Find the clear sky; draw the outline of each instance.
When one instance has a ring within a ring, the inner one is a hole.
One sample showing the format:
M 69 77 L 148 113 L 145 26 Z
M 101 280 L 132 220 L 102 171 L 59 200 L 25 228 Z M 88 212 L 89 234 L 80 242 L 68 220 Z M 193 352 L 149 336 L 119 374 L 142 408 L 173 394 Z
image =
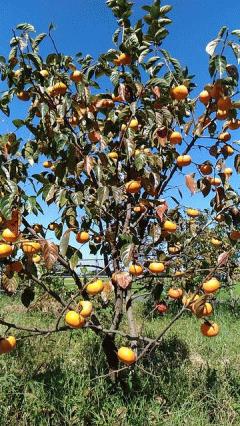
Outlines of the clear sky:
M 56 27 L 54 38 L 60 52 L 73 55 L 80 51 L 84 54 L 90 53 L 94 58 L 112 46 L 111 36 L 115 28 L 115 20 L 110 11 L 105 5 L 105 0 L 42 0 L 37 2 L 33 0 L 13 0 L 0 2 L 0 54 L 6 55 L 9 51 L 8 44 L 11 35 L 11 29 L 21 22 L 29 22 L 35 26 L 37 33 L 47 32 L 49 23 L 53 22 Z M 195 82 L 198 86 L 198 92 L 209 80 L 207 65 L 208 57 L 205 51 L 206 43 L 215 37 L 220 27 L 224 25 L 229 26 L 231 30 L 240 28 L 240 0 L 170 0 L 161 4 L 169 3 L 174 7 L 170 14 L 173 24 L 169 26 L 170 34 L 163 47 L 170 51 L 173 56 L 179 59 L 182 65 L 188 65 L 190 72 L 196 75 Z M 136 20 L 141 16 L 141 6 L 152 3 L 148 0 L 134 0 L 134 7 Z M 198 206 L 202 197 L 195 195 L 190 204 Z M 6 120 L 0 112 L 0 125 L 6 126 Z M 48 53 L 47 43 L 43 42 L 42 54 Z M 21 119 L 21 111 L 22 105 L 18 105 L 18 109 L 14 109 Z M 50 209 L 50 214 L 54 215 L 55 211 Z

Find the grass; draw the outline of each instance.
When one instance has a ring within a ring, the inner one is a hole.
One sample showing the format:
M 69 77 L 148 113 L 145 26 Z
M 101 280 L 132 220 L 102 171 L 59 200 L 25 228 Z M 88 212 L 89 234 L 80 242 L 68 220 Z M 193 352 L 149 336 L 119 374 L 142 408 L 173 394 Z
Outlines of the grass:
M 240 320 L 239 311 L 230 312 L 226 302 L 217 309 L 214 319 L 221 325 L 221 334 L 213 339 L 204 338 L 199 332 L 199 322 L 188 313 L 177 322 L 151 360 L 145 360 L 141 366 L 147 373 L 139 369 L 133 372 L 124 373 L 124 382 L 115 388 L 107 378 L 95 378 L 107 372 L 99 338 L 92 332 L 81 330 L 53 335 L 44 338 L 24 339 L 18 342 L 16 351 L 0 357 L 0 425 L 41 426 L 69 425 L 74 426 L 148 426 L 180 426 L 240 425 L 240 367 L 239 336 Z M 0 304 L 1 315 L 25 325 L 37 324 L 45 327 L 54 321 L 54 316 L 37 312 L 27 312 L 20 304 L 16 297 L 8 298 L 1 295 Z M 153 337 L 170 321 L 171 316 L 146 318 L 143 304 L 139 302 L 137 306 L 139 327 L 143 324 L 144 331 Z

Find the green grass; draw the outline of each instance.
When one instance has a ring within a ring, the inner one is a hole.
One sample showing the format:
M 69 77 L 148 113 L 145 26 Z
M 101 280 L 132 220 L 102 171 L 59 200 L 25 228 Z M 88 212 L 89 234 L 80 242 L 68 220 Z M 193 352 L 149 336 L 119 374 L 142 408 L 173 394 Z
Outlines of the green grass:
M 213 339 L 204 338 L 199 332 L 200 322 L 187 313 L 176 323 L 161 346 L 150 360 L 145 360 L 142 366 L 148 373 L 138 369 L 134 372 L 123 373 L 124 382 L 115 388 L 107 378 L 95 378 L 104 374 L 107 370 L 99 339 L 93 332 L 81 330 L 53 335 L 46 338 L 39 337 L 19 341 L 16 349 L 12 354 L 0 356 L 0 425 L 41 426 L 69 425 L 84 426 L 116 426 L 181 426 L 240 425 L 240 367 L 239 338 L 240 320 L 239 311 L 231 312 L 223 305 L 217 309 L 214 318 L 221 326 L 221 334 Z M 0 297 L 0 314 L 22 324 L 29 325 L 36 324 L 43 326 L 54 323 L 54 316 L 36 312 L 28 312 L 23 309 L 16 298 Z M 171 314 L 164 317 L 145 318 L 143 305 L 139 303 L 137 307 L 139 322 L 150 336 L 157 334 L 171 318 Z M 118 344 L 127 342 L 119 339 Z

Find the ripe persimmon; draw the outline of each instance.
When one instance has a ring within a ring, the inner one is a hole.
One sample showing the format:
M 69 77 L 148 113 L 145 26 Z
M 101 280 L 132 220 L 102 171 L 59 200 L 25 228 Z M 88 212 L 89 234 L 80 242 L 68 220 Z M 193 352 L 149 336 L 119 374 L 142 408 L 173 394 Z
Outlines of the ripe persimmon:
M 212 245 L 216 247 L 220 247 L 222 245 L 222 241 L 218 239 L 213 237 L 210 241 Z
M 118 153 L 116 151 L 112 151 L 107 154 L 108 158 L 116 160 L 118 159 Z
M 130 181 L 125 184 L 125 188 L 127 193 L 131 193 L 134 194 L 140 191 L 141 187 L 141 183 L 140 181 L 132 180 Z
M 218 291 L 221 286 L 221 284 L 219 280 L 216 278 L 214 277 L 203 283 L 202 287 L 203 291 L 207 294 L 216 293 L 214 292 Z
M 0 339 L 0 354 L 8 353 L 15 349 L 16 345 L 16 338 L 13 336 L 8 336 L 8 337 Z
M 163 272 L 165 268 L 164 264 L 161 262 L 151 262 L 148 267 L 149 271 L 156 274 Z
M 44 161 L 43 163 L 43 167 L 47 168 L 51 168 L 53 164 L 51 161 Z
M 71 310 L 70 311 L 69 310 L 65 316 L 65 323 L 71 327 L 72 328 L 79 328 L 83 327 L 85 323 L 85 319 L 82 315 L 75 311 Z
M 7 257 L 11 255 L 14 249 L 14 246 L 10 245 L 6 243 L 1 242 L 0 245 L 0 258 L 4 258 Z
M 169 138 L 169 142 L 173 145 L 180 144 L 182 141 L 182 136 L 180 132 L 174 131 L 170 134 Z
M 18 233 L 17 229 L 5 228 L 4 230 L 3 228 L 2 235 L 3 239 L 7 242 L 12 243 L 17 241 L 19 237 L 19 231 Z
M 202 90 L 204 91 L 200 92 L 199 97 L 199 101 L 205 105 L 207 105 L 209 102 L 211 98 L 211 97 L 208 91 L 206 90 Z
M 229 178 L 232 174 L 233 172 L 232 168 L 228 168 L 230 167 L 226 168 L 225 168 L 222 173 L 227 177 L 225 178 Z
M 40 243 L 36 241 L 29 241 L 25 240 L 21 245 L 21 247 L 24 253 L 28 255 L 30 255 L 40 252 L 42 248 Z
M 186 213 L 189 217 L 194 218 L 198 217 L 200 214 L 199 210 L 198 209 L 188 208 L 186 211 Z
M 70 78 L 74 83 L 78 83 L 82 81 L 83 77 L 83 75 L 79 70 L 75 70 L 70 76 Z
M 216 187 L 220 185 L 222 183 L 220 178 L 216 177 L 211 177 L 210 180 L 210 182 L 212 186 L 216 186 Z
M 89 283 L 86 287 L 86 291 L 88 294 L 93 296 L 98 294 L 101 293 L 104 287 L 104 285 L 101 279 L 97 279 L 96 281 Z
M 177 224 L 171 221 L 167 220 L 163 223 L 162 229 L 167 232 L 169 233 L 173 233 L 176 232 L 177 228 Z
M 225 120 L 228 116 L 228 110 L 222 110 L 218 109 L 216 113 L 216 118 L 219 120 Z
M 48 70 L 44 69 L 42 70 L 40 70 L 39 73 L 43 78 L 47 78 L 49 75 L 49 74 Z
M 155 307 L 156 310 L 161 314 L 163 314 L 167 312 L 168 311 L 168 307 L 166 303 L 162 301 L 162 302 L 157 303 Z
M 129 273 L 130 273 L 135 276 L 137 276 L 142 275 L 143 271 L 143 267 L 139 264 L 131 264 L 129 268 Z
M 179 167 L 183 167 L 187 166 L 191 164 L 192 160 L 190 155 L 182 155 L 178 156 L 176 161 L 178 166 Z
M 211 165 L 208 163 L 204 163 L 200 165 L 199 168 L 200 172 L 204 175 L 208 175 L 212 173 L 212 169 L 213 170 Z
M 30 95 L 28 91 L 21 91 L 17 93 L 17 95 L 18 99 L 19 99 L 23 101 L 28 101 L 30 99 Z
M 76 241 L 79 243 L 84 243 L 89 241 L 90 237 L 88 232 L 86 231 L 79 231 L 76 236 Z
M 183 100 L 187 97 L 189 92 L 188 93 L 188 88 L 184 85 L 180 85 L 171 89 L 170 94 L 172 98 L 179 101 L 179 100 Z
M 176 300 L 181 298 L 183 294 L 183 290 L 180 288 L 169 288 L 169 289 L 167 293 L 168 297 L 170 297 L 172 299 Z
M 221 151 L 225 156 L 229 156 L 233 155 L 234 151 L 234 149 L 229 145 L 224 145 L 221 150 Z
M 117 352 L 118 359 L 123 363 L 127 365 L 130 365 L 136 362 L 137 357 L 136 356 L 135 352 L 131 349 L 127 347 L 120 347 Z
M 137 119 L 135 118 L 131 120 L 129 124 L 129 128 L 135 130 L 138 128 L 139 123 Z
M 200 325 L 202 326 L 200 328 L 201 332 L 204 336 L 211 337 L 213 337 L 219 334 L 219 327 L 217 323 L 213 323 L 205 322 L 204 323 Z
M 130 65 L 132 61 L 132 57 L 128 54 L 124 53 L 122 53 L 115 59 L 114 60 L 114 64 L 118 66 L 121 65 Z
M 223 88 L 221 83 L 220 82 L 216 82 L 214 85 L 210 86 L 208 90 L 211 97 L 217 100 L 218 99 L 223 95 Z
M 92 302 L 91 302 L 87 300 L 83 300 L 79 302 L 79 307 L 81 308 L 80 315 L 85 318 L 89 317 L 91 315 L 93 308 Z
M 60 82 L 56 83 L 53 87 L 53 94 L 54 96 L 63 95 L 66 93 L 67 89 L 67 88 L 66 84 L 62 82 Z
M 228 142 L 231 138 L 231 134 L 228 132 L 221 132 L 218 137 L 219 140 L 224 142 Z
M 238 119 L 232 119 L 226 123 L 229 129 L 231 130 L 235 130 L 239 128 L 240 126 L 240 120 Z

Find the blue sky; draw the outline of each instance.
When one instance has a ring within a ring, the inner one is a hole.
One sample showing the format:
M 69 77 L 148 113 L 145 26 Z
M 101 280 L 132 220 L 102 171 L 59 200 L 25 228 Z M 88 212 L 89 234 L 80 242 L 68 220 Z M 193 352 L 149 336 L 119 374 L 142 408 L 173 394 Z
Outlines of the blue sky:
M 105 5 L 105 0 L 54 0 L 42 0 L 38 2 L 30 0 L 17 1 L 13 0 L 8 2 L 1 2 L 0 9 L 0 54 L 8 54 L 8 42 L 12 35 L 11 29 L 21 22 L 29 22 L 35 26 L 37 33 L 47 32 L 49 23 L 52 22 L 57 26 L 53 36 L 60 52 L 73 55 L 77 52 L 90 53 L 94 58 L 112 46 L 111 37 L 113 32 L 116 27 L 115 20 L 110 11 Z M 173 24 L 169 26 L 170 34 L 163 47 L 170 51 L 173 56 L 179 59 L 183 65 L 188 65 L 190 72 L 196 75 L 195 82 L 198 87 L 197 92 L 201 90 L 204 84 L 209 81 L 207 66 L 208 57 L 205 51 L 206 43 L 215 37 L 220 27 L 224 25 L 229 26 L 231 30 L 240 28 L 240 0 L 223 0 L 219 1 L 213 0 L 172 0 L 168 2 L 174 7 L 170 14 Z M 136 20 L 141 16 L 141 6 L 152 3 L 148 0 L 136 0 L 134 8 Z M 190 200 L 190 195 L 188 199 L 193 206 L 199 206 L 202 201 L 202 197 L 197 195 Z M 12 130 L 0 112 L 0 122 L 7 131 Z M 21 118 L 22 104 L 13 110 L 18 112 L 19 118 Z M 43 43 L 43 54 L 48 53 L 48 43 Z M 54 210 L 50 208 L 49 213 L 54 218 Z M 237 180 L 236 176 L 233 181 Z

